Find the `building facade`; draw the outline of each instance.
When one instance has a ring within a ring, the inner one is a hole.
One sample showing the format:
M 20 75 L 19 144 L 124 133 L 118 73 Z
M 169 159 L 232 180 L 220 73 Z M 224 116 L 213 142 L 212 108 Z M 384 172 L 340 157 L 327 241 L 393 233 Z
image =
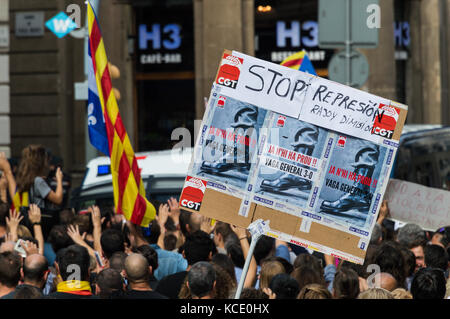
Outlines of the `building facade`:
M 194 119 L 201 119 L 223 49 L 235 50 L 279 64 L 289 53 L 306 50 L 319 76 L 328 77 L 328 63 L 336 50 L 322 49 L 318 44 L 318 0 L 293 1 L 223 0 L 101 0 L 97 9 L 108 59 L 120 69 L 120 77 L 113 80 L 113 85 L 120 93 L 119 108 L 135 152 L 170 148 L 180 138 L 171 134 L 175 128 L 185 127 L 192 133 L 190 142 L 194 143 Z M 81 9 L 81 25 L 85 24 L 86 10 L 83 0 L 13 0 L 0 0 L 0 27 L 9 26 L 9 46 L 0 46 L 0 150 L 5 150 L 12 156 L 19 157 L 23 147 L 31 143 L 43 143 L 55 154 L 63 158 L 66 171 L 73 173 L 74 187 L 81 178 L 87 160 L 98 155 L 87 140 L 86 101 L 77 99 L 75 84 L 86 81 L 84 69 L 84 40 L 70 35 L 59 39 L 43 24 L 61 11 L 67 11 L 69 5 L 78 5 Z M 450 124 L 449 104 L 450 34 L 448 18 L 450 14 L 450 0 L 380 0 L 381 22 L 378 48 L 360 50 L 369 61 L 369 78 L 361 89 L 409 105 L 407 123 Z
M 10 147 L 11 142 L 10 129 L 10 87 L 9 83 L 10 79 L 9 72 L 9 34 L 10 36 L 9 27 L 9 0 L 0 0 L 0 152 L 5 152 L 7 156 L 11 156 Z

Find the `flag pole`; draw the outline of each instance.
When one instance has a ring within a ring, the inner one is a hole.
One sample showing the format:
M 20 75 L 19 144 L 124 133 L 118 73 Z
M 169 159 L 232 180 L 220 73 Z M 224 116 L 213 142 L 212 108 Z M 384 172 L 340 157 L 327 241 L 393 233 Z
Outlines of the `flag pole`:
M 246 260 L 245 261 L 244 267 L 240 278 L 237 290 L 235 295 L 235 299 L 240 299 L 240 297 L 244 284 L 248 271 L 249 266 L 252 258 L 255 247 L 262 234 L 255 234 L 257 235 L 252 235 L 251 242 Z
M 240 278 L 237 290 L 235 295 L 235 299 L 239 299 L 241 294 L 248 271 L 251 260 L 252 259 L 254 250 L 259 239 L 270 229 L 269 225 L 269 221 L 263 221 L 262 219 L 258 219 L 249 225 L 248 229 L 252 236 L 248 254 L 247 255 L 243 270 Z

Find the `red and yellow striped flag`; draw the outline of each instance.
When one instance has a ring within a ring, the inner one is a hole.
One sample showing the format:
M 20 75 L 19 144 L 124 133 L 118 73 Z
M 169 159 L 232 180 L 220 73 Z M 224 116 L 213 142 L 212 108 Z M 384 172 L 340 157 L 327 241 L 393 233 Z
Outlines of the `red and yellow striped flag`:
M 19 193 L 17 190 L 12 200 L 12 203 L 11 208 L 14 212 L 14 210 L 19 211 L 21 207 L 28 207 L 29 205 L 29 197 L 28 192 Z
M 284 59 L 280 64 L 283 66 L 288 67 L 292 69 L 298 70 L 317 76 L 317 74 L 311 62 L 308 57 L 308 56 L 304 50 L 301 51 L 293 54 Z
M 116 100 L 112 90 L 111 78 L 108 66 L 108 62 L 98 21 L 89 1 L 87 2 L 89 34 L 89 43 L 96 83 L 101 106 L 104 117 L 109 147 L 109 151 L 111 162 L 111 170 L 114 195 L 114 201 L 117 213 L 123 214 L 126 219 L 137 225 L 148 227 L 149 223 L 155 218 L 156 214 L 155 208 L 145 197 L 145 189 L 140 174 L 136 158 L 126 131 L 121 118 Z
M 301 51 L 299 52 L 298 52 L 289 56 L 280 63 L 282 65 L 296 70 L 300 70 L 299 69 L 303 61 L 305 55 L 305 51 Z

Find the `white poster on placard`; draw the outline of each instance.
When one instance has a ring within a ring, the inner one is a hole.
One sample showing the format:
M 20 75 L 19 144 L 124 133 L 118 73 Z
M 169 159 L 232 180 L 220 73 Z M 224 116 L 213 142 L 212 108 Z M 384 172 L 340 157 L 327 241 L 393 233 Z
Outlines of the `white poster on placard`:
M 374 142 L 379 144 L 382 139 L 392 139 L 400 111 L 398 107 L 391 106 L 391 101 L 332 81 L 316 77 L 310 82 L 299 118 L 301 120 L 339 132 Z
M 298 118 L 305 96 L 309 83 L 314 77 L 306 73 L 288 68 L 243 54 L 233 50 L 232 54 L 225 53 L 220 65 L 216 80 L 216 82 L 221 88 L 221 93 L 230 97 L 238 99 L 244 102 L 259 106 L 294 118 Z
M 391 218 L 398 221 L 406 223 L 414 223 L 419 225 L 424 229 L 434 231 L 439 228 L 450 224 L 450 192 L 435 188 L 426 187 L 422 185 L 401 180 L 391 179 L 389 183 L 384 197 L 388 202 Z
M 223 55 L 215 81 L 222 94 L 265 109 L 326 128 L 337 132 L 367 140 L 379 144 L 393 145 L 397 146 L 398 140 L 394 138 L 394 134 L 403 106 L 384 98 L 366 92 L 306 73 L 259 59 L 234 51 L 228 51 Z

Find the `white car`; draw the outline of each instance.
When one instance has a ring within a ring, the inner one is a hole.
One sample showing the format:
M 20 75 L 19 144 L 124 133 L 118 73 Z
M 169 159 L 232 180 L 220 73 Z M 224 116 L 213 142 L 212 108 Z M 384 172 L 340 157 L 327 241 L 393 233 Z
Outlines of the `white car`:
M 146 192 L 147 199 L 153 202 L 166 202 L 170 197 L 174 197 L 178 200 L 181 193 L 188 170 L 193 150 L 192 148 L 186 148 L 182 150 L 180 149 L 135 153 L 136 157 Z M 106 156 L 102 156 L 91 160 L 87 165 L 85 174 L 81 186 L 74 190 L 71 195 L 70 206 L 75 208 L 78 211 L 86 209 L 91 205 L 106 206 L 114 206 L 113 196 L 112 177 L 110 170 L 110 158 Z

